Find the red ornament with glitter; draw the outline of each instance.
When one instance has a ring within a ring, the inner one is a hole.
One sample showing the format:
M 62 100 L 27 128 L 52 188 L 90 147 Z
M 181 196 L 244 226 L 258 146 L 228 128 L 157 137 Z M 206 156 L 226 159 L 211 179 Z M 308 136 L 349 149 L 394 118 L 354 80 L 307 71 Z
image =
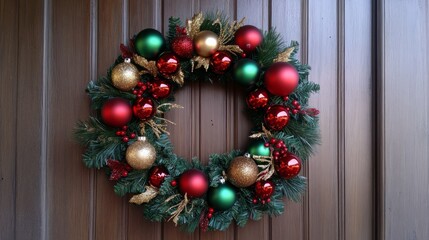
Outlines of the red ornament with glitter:
M 246 100 L 248 107 L 254 110 L 266 107 L 268 103 L 269 99 L 268 92 L 264 89 L 258 89 L 248 94 Z
M 142 120 L 148 120 L 153 117 L 156 112 L 156 107 L 153 101 L 149 98 L 140 98 L 134 103 L 133 108 L 133 112 L 136 117 Z
M 101 109 L 101 117 L 104 123 L 109 126 L 114 127 L 121 127 L 126 124 L 131 120 L 132 116 L 132 112 L 131 107 L 128 101 L 124 99 L 120 98 L 113 98 L 108 100 L 103 104 L 103 105 Z
M 265 114 L 264 119 L 264 120 L 266 127 L 270 128 L 270 129 L 278 131 L 284 128 L 287 124 L 289 120 L 289 115 L 286 107 L 285 107 L 281 105 L 273 105 L 268 108 Z
M 168 52 L 164 53 L 157 59 L 156 64 L 157 67 L 159 72 L 163 75 L 166 76 L 168 76 L 176 72 L 180 67 L 179 61 L 175 54 L 171 52 Z
M 171 48 L 174 53 L 181 58 L 188 59 L 192 58 L 193 56 L 194 50 L 193 39 L 186 35 L 181 35 L 183 36 L 178 36 L 173 39 L 171 44 Z
M 274 164 L 276 172 L 282 177 L 286 179 L 290 179 L 297 176 L 299 173 L 301 169 L 302 161 L 296 156 L 294 154 L 288 153 L 286 156 L 282 157 L 277 160 L 275 160 Z
M 228 69 L 231 65 L 232 61 L 232 58 L 230 54 L 224 51 L 218 51 L 212 55 L 210 63 L 210 66 L 213 72 L 217 74 L 224 74 Z
M 159 189 L 164 181 L 165 177 L 169 175 L 168 170 L 163 166 L 156 166 L 152 168 L 149 173 L 149 183 L 153 186 Z
M 108 179 L 116 181 L 123 177 L 124 177 L 128 176 L 128 172 L 132 170 L 132 167 L 130 166 L 126 163 L 121 162 L 117 160 L 110 159 L 107 161 L 107 165 L 111 170 L 110 178 Z

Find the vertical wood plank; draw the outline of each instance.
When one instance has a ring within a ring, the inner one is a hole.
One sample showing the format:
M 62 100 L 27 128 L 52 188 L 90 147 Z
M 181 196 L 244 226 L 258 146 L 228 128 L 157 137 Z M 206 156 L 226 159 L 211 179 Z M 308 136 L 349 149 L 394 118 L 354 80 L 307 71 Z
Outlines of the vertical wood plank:
M 199 150 L 200 123 L 199 118 L 200 114 L 199 95 L 199 83 L 195 82 L 179 90 L 175 95 L 176 103 L 184 107 L 184 109 L 174 109 L 165 115 L 166 117 L 177 124 L 169 127 L 170 133 L 171 133 L 170 138 L 174 146 L 175 153 L 190 160 L 194 156 L 199 156 L 200 148 Z M 173 0 L 164 0 L 163 3 L 162 13 L 164 34 L 168 31 L 168 18 L 172 16 L 181 18 L 183 22 L 191 18 L 200 9 L 198 0 L 175 1 Z M 175 227 L 173 223 L 169 222 L 164 224 L 163 235 L 163 239 L 182 240 L 195 239 L 199 239 L 199 234 L 197 230 L 195 233 L 186 233 Z
M 299 55 L 302 55 L 304 45 L 302 41 L 302 33 L 306 28 L 302 26 L 307 23 L 303 17 L 303 6 L 302 1 L 294 0 L 283 1 L 281 0 L 273 0 L 271 8 L 271 27 L 275 28 L 282 35 L 284 42 L 288 45 L 293 40 L 297 41 L 301 44 Z M 298 203 L 285 199 L 285 213 L 272 219 L 271 235 L 271 239 L 282 239 L 286 236 L 291 239 L 299 240 L 304 238 L 304 206 L 305 202 L 302 198 L 302 202 Z M 304 167 L 308 168 L 308 164 Z
M 104 171 L 97 171 L 96 177 L 95 202 L 95 235 L 96 239 L 125 239 L 126 231 L 125 219 L 126 209 L 126 198 L 121 198 L 115 194 L 112 187 L 113 183 L 109 182 Z M 122 41 L 122 33 L 124 30 L 122 26 L 123 0 L 104 0 L 98 1 L 97 24 L 97 77 L 105 76 L 109 68 L 120 53 L 119 46 Z
M 253 25 L 263 30 L 268 30 L 269 24 L 269 5 L 267 0 L 262 1 L 254 0 L 237 0 L 236 5 L 236 18 L 239 19 L 246 17 L 246 24 Z M 235 148 L 242 149 L 247 149 L 248 138 L 250 130 L 253 126 L 247 116 L 244 114 L 246 106 L 245 99 L 246 95 L 244 89 L 238 86 L 235 90 L 236 95 L 235 102 L 235 129 L 236 133 L 235 140 Z M 249 221 L 244 228 L 236 228 L 236 240 L 253 239 L 269 239 L 270 235 L 270 221 L 269 217 L 265 216 L 260 221 Z
M 18 2 L 13 0 L 2 0 L 0 3 L 0 28 L 3 32 L 0 36 L 0 48 L 3 52 L 0 56 L 0 113 L 1 117 L 0 122 L 0 135 L 4 137 L 0 144 L 0 187 L 1 191 L 0 198 L 0 207 L 1 211 L 0 220 L 0 239 L 15 239 L 15 182 L 16 144 L 17 111 L 18 59 Z
M 129 0 L 129 37 L 131 38 L 133 35 L 146 28 L 153 28 L 162 31 L 162 5 L 161 0 Z M 153 240 L 158 240 L 162 239 L 162 227 L 163 223 L 151 222 L 143 218 L 142 206 L 139 206 L 128 204 L 128 218 L 127 222 L 128 230 L 127 239 L 131 240 L 134 239 L 141 239 L 143 238 Z
M 382 211 L 385 227 L 380 229 L 383 239 L 429 239 L 429 220 L 428 216 L 429 208 L 429 162 L 429 137 L 429 116 L 428 103 L 429 85 L 428 81 L 429 49 L 428 45 L 429 37 L 429 6 L 427 1 L 414 0 L 412 1 L 380 1 L 382 9 L 378 9 L 382 14 L 379 44 L 380 56 L 379 62 L 380 76 L 380 92 L 381 108 L 378 115 L 381 122 L 379 133 L 381 138 L 380 153 L 383 169 L 378 169 L 383 176 L 381 190 L 384 191 Z
M 52 23 L 50 47 L 51 51 L 49 66 L 50 73 L 48 87 L 49 91 L 48 100 L 49 113 L 48 118 L 48 179 L 49 199 L 48 203 L 49 209 L 49 239 L 88 239 L 91 231 L 89 228 L 91 215 L 89 207 L 90 197 L 90 172 L 81 161 L 82 148 L 74 142 L 72 130 L 76 121 L 80 119 L 86 119 L 89 113 L 88 103 L 88 98 L 83 90 L 88 82 L 90 74 L 90 1 L 73 1 L 52 1 Z
M 313 96 L 311 100 L 312 105 L 320 110 L 320 125 L 322 141 L 322 146 L 318 148 L 317 154 L 312 159 L 309 163 L 309 176 L 308 187 L 309 209 L 309 231 L 308 235 L 309 239 L 338 239 L 338 172 L 337 165 L 339 160 L 338 157 L 338 122 L 336 117 L 338 113 L 337 106 L 337 90 L 338 86 L 337 71 L 337 2 L 334 0 L 327 0 L 319 1 L 309 0 L 309 48 L 308 52 L 309 64 L 312 68 L 310 79 L 318 83 L 322 86 L 319 94 Z
M 16 211 L 15 234 L 16 239 L 44 238 L 46 229 L 45 222 L 46 219 L 45 204 L 43 200 L 46 195 L 44 170 L 46 162 L 46 129 L 43 127 L 46 123 L 46 115 L 43 96 L 46 94 L 46 79 L 43 72 L 44 48 L 44 1 L 40 0 L 30 2 L 24 1 L 19 1 L 19 24 L 18 28 L 19 32 L 19 37 L 14 41 L 19 41 L 18 60 L 18 95 L 17 118 L 17 137 L 16 180 L 16 203 L 15 207 Z
M 345 165 L 344 171 L 345 176 L 344 191 L 345 189 L 344 222 L 345 227 L 344 235 L 345 239 L 351 240 L 356 239 L 370 239 L 373 237 L 374 223 L 374 209 L 373 201 L 374 165 L 374 126 L 373 122 L 374 118 L 373 112 L 374 94 L 374 79 L 372 65 L 373 65 L 372 32 L 372 2 L 368 0 L 364 1 L 358 0 L 352 1 L 345 1 L 344 11 L 344 33 L 345 49 L 344 62 L 345 66 L 344 77 L 345 83 L 344 88 L 345 100 L 344 104 L 345 142 Z

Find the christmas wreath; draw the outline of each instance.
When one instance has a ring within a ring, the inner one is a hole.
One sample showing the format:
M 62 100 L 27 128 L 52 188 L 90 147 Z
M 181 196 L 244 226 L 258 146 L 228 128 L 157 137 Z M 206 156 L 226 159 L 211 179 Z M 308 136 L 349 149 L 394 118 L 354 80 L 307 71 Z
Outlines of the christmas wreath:
M 310 94 L 319 90 L 319 86 L 308 80 L 309 66 L 301 63 L 295 58 L 299 43 L 293 42 L 286 47 L 274 29 L 263 33 L 257 28 L 250 25 L 243 26 L 243 21 L 230 21 L 224 16 L 198 13 L 182 27 L 180 19 L 170 17 L 168 34 L 166 38 L 158 31 L 153 29 L 144 29 L 132 38 L 127 46 L 121 45 L 121 54 L 108 72 L 107 76 L 88 83 L 87 90 L 97 115 L 77 124 L 75 136 L 87 149 L 83 156 L 83 160 L 87 167 L 105 170 L 110 179 L 115 181 L 114 190 L 119 196 L 132 195 L 129 201 L 135 204 L 144 204 L 144 216 L 153 221 L 171 221 L 182 226 L 188 231 L 193 231 L 199 226 L 204 230 L 226 230 L 233 220 L 239 226 L 244 226 L 249 219 L 258 220 L 265 214 L 278 215 L 284 211 L 283 197 L 298 201 L 306 186 L 306 179 L 299 175 L 303 161 L 307 160 L 312 152 L 312 147 L 319 141 L 318 110 L 307 107 Z M 174 103 L 173 93 L 190 81 L 236 81 L 247 93 L 246 100 L 250 117 L 254 124 L 249 140 L 247 152 L 236 150 L 229 153 L 210 155 L 208 166 L 204 166 L 197 160 L 189 161 L 173 153 L 173 147 L 168 137 L 167 123 L 172 123 L 164 117 L 164 113 L 179 106 Z

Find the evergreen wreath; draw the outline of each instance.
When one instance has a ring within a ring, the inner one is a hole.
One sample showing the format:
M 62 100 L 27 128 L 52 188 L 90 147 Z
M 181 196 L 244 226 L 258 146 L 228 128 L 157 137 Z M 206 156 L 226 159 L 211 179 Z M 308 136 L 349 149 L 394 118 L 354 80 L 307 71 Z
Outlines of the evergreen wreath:
M 121 54 L 106 75 L 89 83 L 86 90 L 92 100 L 91 104 L 97 115 L 77 124 L 75 134 L 79 142 L 87 148 L 83 156 L 84 163 L 90 168 L 104 169 L 111 180 L 115 181 L 114 190 L 118 196 L 132 195 L 130 202 L 136 204 L 144 204 L 144 216 L 153 221 L 172 221 L 192 233 L 199 225 L 203 230 L 226 230 L 233 220 L 240 226 L 244 226 L 249 219 L 258 220 L 265 214 L 276 216 L 284 212 L 283 196 L 298 202 L 306 186 L 306 178 L 299 175 L 302 163 L 308 159 L 313 150 L 313 146 L 319 142 L 318 110 L 307 106 L 310 94 L 319 90 L 319 85 L 308 80 L 310 67 L 297 61 L 298 42 L 293 41 L 286 47 L 276 30 L 270 30 L 262 34 L 260 30 L 250 25 L 243 26 L 243 21 L 232 21 L 220 14 L 204 14 L 198 13 L 182 27 L 180 19 L 171 17 L 166 39 L 158 30 L 145 29 L 133 37 L 127 46 L 121 44 Z M 249 115 L 254 124 L 246 152 L 235 150 L 229 153 L 210 155 L 208 166 L 204 166 L 196 159 L 189 161 L 176 155 L 168 137 L 167 124 L 172 122 L 164 118 L 164 113 L 180 106 L 174 103 L 173 93 L 189 81 L 234 81 L 243 86 L 248 94 L 246 99 Z

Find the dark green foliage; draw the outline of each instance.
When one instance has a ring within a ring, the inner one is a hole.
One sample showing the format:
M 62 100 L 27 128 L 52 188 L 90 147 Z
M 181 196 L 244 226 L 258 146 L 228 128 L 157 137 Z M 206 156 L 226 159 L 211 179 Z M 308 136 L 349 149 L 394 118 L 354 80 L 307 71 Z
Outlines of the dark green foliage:
M 179 192 L 178 187 L 174 187 L 170 184 L 172 180 L 178 180 L 180 175 L 188 169 L 196 168 L 205 172 L 209 178 L 210 187 L 218 187 L 232 159 L 243 154 L 242 151 L 235 150 L 228 153 L 210 155 L 208 166 L 203 166 L 197 158 L 189 161 L 174 154 L 173 147 L 167 135 L 163 133 L 158 139 L 150 127 L 145 127 L 145 135 L 157 151 L 157 157 L 155 165 L 163 165 L 168 169 L 169 173 L 159 190 L 157 197 L 144 205 L 144 216 L 153 221 L 165 221 L 169 219 L 177 204 L 183 200 L 184 196 Z M 301 176 L 286 180 L 274 174 L 271 180 L 275 183 L 275 191 L 269 203 L 264 204 L 251 202 L 255 196 L 253 186 L 246 188 L 236 188 L 237 200 L 233 207 L 225 211 L 215 212 L 209 222 L 208 230 L 226 230 L 234 220 L 240 227 L 245 225 L 249 219 L 257 220 L 262 218 L 265 213 L 275 217 L 283 212 L 285 207 L 283 197 L 299 202 L 306 186 L 306 179 Z M 133 143 L 135 139 L 126 144 L 115 134 L 118 129 L 106 126 L 96 117 L 90 117 L 87 121 L 78 123 L 75 132 L 77 140 L 88 148 L 82 157 L 87 167 L 96 168 L 102 168 L 109 174 L 110 170 L 106 165 L 107 159 L 114 159 L 125 162 L 125 152 L 128 145 Z M 303 112 L 291 116 L 288 124 L 282 131 L 272 131 L 275 137 L 283 140 L 290 151 L 305 161 L 309 158 L 313 151 L 313 146 L 319 143 L 318 117 L 309 115 Z M 289 97 L 288 102 L 279 97 L 270 95 L 270 104 L 281 104 L 292 108 L 292 100 L 298 100 L 304 110 L 309 108 L 308 101 L 311 94 L 319 90 L 319 85 L 308 80 L 310 67 L 299 62 L 296 58 L 299 43 L 292 41 L 288 47 L 294 47 L 289 63 L 296 68 L 300 76 L 299 86 Z M 264 40 L 254 53 L 247 56 L 259 63 L 262 71 L 258 81 L 245 90 L 253 90 L 263 86 L 263 73 L 272 63 L 274 58 L 286 48 L 279 34 L 273 29 L 264 33 Z M 113 97 L 125 98 L 131 102 L 135 102 L 135 96 L 129 92 L 123 92 L 117 89 L 111 84 L 110 77 L 111 68 L 124 60 L 119 57 L 108 71 L 107 77 L 102 77 L 88 84 L 87 91 L 92 101 L 92 109 L 100 109 L 106 100 Z M 127 176 L 118 180 L 114 186 L 114 190 L 117 195 L 122 196 L 144 192 L 147 184 L 149 170 L 136 171 L 132 170 Z M 178 223 L 184 230 L 192 232 L 198 227 L 201 215 L 205 213 L 209 207 L 204 197 L 190 200 L 185 209 L 179 216 Z M 218 75 L 200 68 L 192 71 L 190 60 L 181 60 L 180 64 L 185 76 L 186 83 L 193 81 L 232 81 L 231 70 L 222 75 Z M 199 30 L 208 30 L 219 33 L 219 25 L 212 22 L 219 16 L 224 25 L 230 21 L 223 15 L 209 14 Z M 260 111 L 248 111 L 250 118 L 254 124 L 253 132 L 260 132 L 263 122 L 264 110 Z M 166 38 L 169 44 L 176 35 L 176 26 L 182 26 L 180 19 L 171 17 Z M 128 126 L 131 132 L 140 132 L 140 123 L 137 119 L 133 119 Z M 173 94 L 169 98 L 159 101 L 154 101 L 158 104 L 174 102 Z M 151 81 L 151 75 L 142 75 L 142 82 Z M 173 84 L 175 91 L 179 88 L 178 84 Z M 235 61 L 240 57 L 234 55 Z M 170 109 L 163 108 L 164 113 Z

